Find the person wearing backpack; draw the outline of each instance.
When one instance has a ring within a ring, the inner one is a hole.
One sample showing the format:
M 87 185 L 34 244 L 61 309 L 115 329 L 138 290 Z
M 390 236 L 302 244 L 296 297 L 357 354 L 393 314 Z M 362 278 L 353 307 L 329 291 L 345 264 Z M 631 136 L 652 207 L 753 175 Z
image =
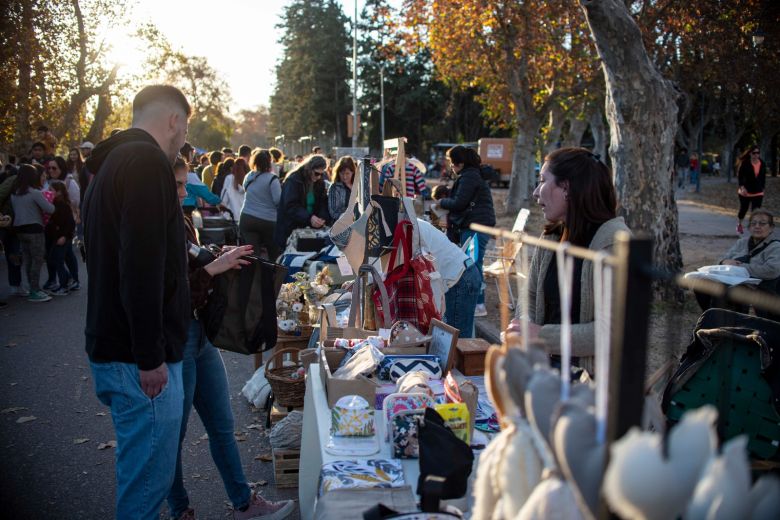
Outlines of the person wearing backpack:
M 753 211 L 750 217 L 748 227 L 751 236 L 738 239 L 721 260 L 718 264 L 740 266 L 746 268 L 750 277 L 761 279 L 758 289 L 777 295 L 778 283 L 780 276 L 780 240 L 774 238 L 773 234 L 775 225 L 773 216 L 770 212 L 763 209 L 758 209 Z M 694 291 L 696 299 L 703 311 L 717 305 L 713 297 Z M 756 310 L 756 314 L 761 317 L 766 317 L 777 320 L 777 316 L 772 317 L 768 312 Z M 732 309 L 746 314 L 749 310 L 745 305 Z
M 239 231 L 244 242 L 253 245 L 259 255 L 264 248 L 267 252 L 267 258 L 274 262 L 280 253 L 280 249 L 274 240 L 274 231 L 276 227 L 277 210 L 281 196 L 281 183 L 278 176 L 274 172 L 271 152 L 265 149 L 256 149 L 250 159 L 250 166 L 252 170 L 243 178 L 243 187 L 245 194 L 244 202 L 240 212 L 239 223 Z

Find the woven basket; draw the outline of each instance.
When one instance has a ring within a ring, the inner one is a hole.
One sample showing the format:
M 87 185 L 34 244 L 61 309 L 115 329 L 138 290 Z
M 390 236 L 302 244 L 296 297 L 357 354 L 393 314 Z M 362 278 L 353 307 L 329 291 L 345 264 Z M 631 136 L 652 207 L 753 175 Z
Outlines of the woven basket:
M 298 353 L 300 349 L 290 348 L 285 348 L 277 351 L 267 362 L 265 368 L 265 376 L 271 387 L 276 403 L 282 406 L 289 407 L 299 407 L 303 406 L 305 393 L 305 377 L 295 379 L 291 377 L 302 365 L 299 360 Z M 290 354 L 291 360 L 295 362 L 295 366 L 283 366 L 283 359 L 285 354 Z

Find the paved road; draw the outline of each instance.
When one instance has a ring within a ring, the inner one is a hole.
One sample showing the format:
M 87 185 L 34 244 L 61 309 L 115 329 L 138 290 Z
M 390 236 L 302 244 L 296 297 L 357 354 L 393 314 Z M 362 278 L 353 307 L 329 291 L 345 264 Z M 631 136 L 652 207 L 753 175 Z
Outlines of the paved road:
M 9 298 L 5 260 L 0 256 L 0 300 L 9 300 L 9 305 L 0 311 L 0 411 L 0 517 L 19 519 L 104 519 L 112 517 L 115 495 L 113 449 L 98 450 L 98 445 L 114 439 L 110 413 L 95 397 L 91 375 L 83 345 L 83 331 L 86 308 L 85 284 L 80 292 L 45 303 L 33 304 L 19 298 Z M 256 456 L 269 451 L 266 431 L 246 428 L 251 424 L 264 423 L 260 414 L 251 411 L 248 403 L 238 392 L 251 375 L 253 367 L 250 358 L 225 352 L 237 432 L 247 439 L 238 443 L 249 482 L 267 481 L 260 489 L 263 495 L 272 499 L 297 498 L 297 490 L 275 490 L 272 463 L 255 460 Z M 205 432 L 197 414 L 193 412 L 184 450 L 185 477 L 192 504 L 201 519 L 223 519 L 228 515 L 227 498 L 218 473 L 211 460 L 207 441 L 201 439 Z M 17 423 L 22 417 L 36 417 L 29 422 Z M 6 411 L 17 406 L 25 409 L 13 412 Z M 79 445 L 77 439 L 89 439 Z

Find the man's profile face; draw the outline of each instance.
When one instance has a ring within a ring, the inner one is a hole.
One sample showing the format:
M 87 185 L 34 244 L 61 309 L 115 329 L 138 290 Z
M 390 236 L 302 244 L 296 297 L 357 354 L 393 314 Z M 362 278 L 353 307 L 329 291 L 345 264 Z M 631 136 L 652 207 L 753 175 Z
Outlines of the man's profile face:
M 182 109 L 176 109 L 173 114 L 173 119 L 171 131 L 171 142 L 167 152 L 167 154 L 172 164 L 174 163 L 178 154 L 179 150 L 183 147 L 186 140 L 188 129 L 188 118 Z
M 33 158 L 37 159 L 41 159 L 43 157 L 44 149 L 41 147 L 37 146 L 32 149 L 32 152 Z

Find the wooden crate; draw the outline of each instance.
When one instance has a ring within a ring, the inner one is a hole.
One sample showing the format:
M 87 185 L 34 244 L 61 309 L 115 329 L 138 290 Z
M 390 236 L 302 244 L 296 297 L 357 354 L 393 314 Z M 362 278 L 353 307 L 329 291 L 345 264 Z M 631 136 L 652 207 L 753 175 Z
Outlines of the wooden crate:
M 272 406 L 270 413 L 270 423 L 272 426 L 287 416 L 290 410 L 287 407 L 281 406 L 276 403 L 275 402 Z M 297 410 L 301 411 L 304 409 L 301 407 L 297 407 L 292 410 Z
M 463 375 L 470 376 L 483 375 L 485 370 L 485 357 L 490 345 L 486 340 L 477 338 L 467 339 L 459 338 L 456 347 L 456 354 L 455 366 Z
M 298 487 L 299 468 L 300 458 L 300 450 L 272 449 L 276 488 L 294 488 Z

